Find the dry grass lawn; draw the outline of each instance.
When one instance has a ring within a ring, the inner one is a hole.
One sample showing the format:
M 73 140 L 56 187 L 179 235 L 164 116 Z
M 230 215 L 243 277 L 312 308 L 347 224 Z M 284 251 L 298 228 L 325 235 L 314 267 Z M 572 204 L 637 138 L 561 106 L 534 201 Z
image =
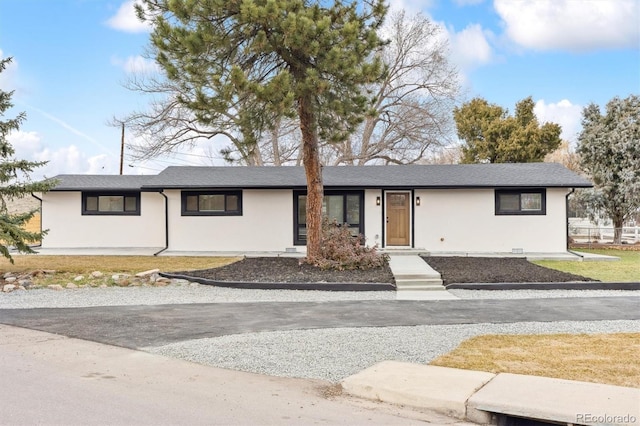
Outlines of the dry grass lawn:
M 134 273 L 157 268 L 164 272 L 204 269 L 222 266 L 238 260 L 240 258 L 224 257 L 219 257 L 145 256 L 60 256 L 38 255 L 13 255 L 15 263 L 13 265 L 5 258 L 0 258 L 0 271 L 25 272 L 36 270 L 54 270 L 60 273 L 66 273 L 83 274 L 98 270 L 107 273 Z
M 464 341 L 455 350 L 432 361 L 431 365 L 491 372 L 496 373 L 502 372 L 558 378 L 640 388 L 640 333 L 588 334 L 525 335 L 490 335 L 480 336 Z
M 38 212 L 28 221 L 25 227 L 25 230 L 29 232 L 40 232 L 41 228 L 41 223 L 40 225 L 41 218 L 41 214 Z

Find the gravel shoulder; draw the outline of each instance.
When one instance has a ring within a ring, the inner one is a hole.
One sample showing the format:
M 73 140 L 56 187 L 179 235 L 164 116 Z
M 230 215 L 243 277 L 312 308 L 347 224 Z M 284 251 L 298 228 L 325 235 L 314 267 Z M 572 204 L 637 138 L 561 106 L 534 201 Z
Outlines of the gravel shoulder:
M 640 332 L 640 321 L 594 321 L 590 322 L 522 323 L 400 327 L 342 328 L 334 329 L 282 331 L 244 334 L 193 340 L 159 347 L 145 348 L 148 352 L 213 366 L 276 376 L 320 379 L 336 382 L 384 360 L 393 360 L 424 364 L 455 349 L 462 341 L 478 335 L 493 334 L 528 334 Z
M 120 306 L 211 303 L 278 302 L 324 302 L 358 300 L 396 300 L 396 291 L 365 291 L 351 292 L 292 290 L 257 290 L 226 288 L 187 282 L 180 280 L 167 286 L 161 287 L 125 287 L 83 288 L 60 290 L 54 290 L 46 288 L 0 293 L 0 309 L 61 308 L 104 306 Z M 517 299 L 540 298 L 603 297 L 630 297 L 640 296 L 640 292 L 628 290 L 519 290 L 499 291 L 465 290 L 448 290 L 459 299 Z

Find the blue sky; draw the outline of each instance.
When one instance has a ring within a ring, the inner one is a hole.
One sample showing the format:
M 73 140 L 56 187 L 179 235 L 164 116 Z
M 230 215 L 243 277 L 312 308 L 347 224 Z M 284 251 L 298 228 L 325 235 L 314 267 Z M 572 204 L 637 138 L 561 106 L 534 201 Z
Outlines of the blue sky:
M 142 58 L 149 37 L 148 28 L 137 21 L 133 13 L 133 0 L 0 0 L 0 57 L 13 56 L 14 62 L 0 77 L 0 89 L 14 91 L 14 109 L 8 116 L 24 110 L 28 116 L 20 131 L 9 135 L 19 158 L 50 161 L 36 176 L 51 176 L 61 173 L 118 173 L 121 130 L 106 125 L 110 119 L 145 107 L 147 99 L 123 87 L 123 82 L 142 71 L 153 69 L 153 63 Z M 631 0 L 392 0 L 391 7 L 413 13 L 423 13 L 442 26 L 442 32 L 449 40 L 452 62 L 459 67 L 465 99 L 479 96 L 513 110 L 515 103 L 528 96 L 533 96 L 539 120 L 559 122 L 563 127 L 565 138 L 573 141 L 580 128 L 581 109 L 591 101 L 604 107 L 611 98 L 640 92 L 640 1 Z M 140 163 L 126 157 L 125 174 L 154 173 L 172 164 L 211 164 L 211 159 L 187 154 Z

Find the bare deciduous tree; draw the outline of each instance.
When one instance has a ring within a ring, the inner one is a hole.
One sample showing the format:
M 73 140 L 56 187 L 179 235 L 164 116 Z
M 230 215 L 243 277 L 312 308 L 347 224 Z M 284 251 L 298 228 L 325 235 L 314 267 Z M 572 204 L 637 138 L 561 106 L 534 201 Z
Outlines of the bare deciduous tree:
M 389 44 L 384 46 L 380 54 L 388 70 L 384 80 L 372 87 L 375 101 L 372 109 L 359 131 L 344 143 L 325 145 L 325 151 L 335 165 L 344 164 L 363 165 L 369 163 L 394 163 L 403 164 L 419 162 L 431 150 L 447 143 L 452 130 L 451 113 L 459 91 L 457 70 L 447 61 L 448 43 L 441 33 L 441 28 L 422 15 L 407 16 L 403 10 L 391 15 L 382 35 L 389 39 Z
M 259 137 L 253 135 L 247 139 L 247 133 L 252 130 L 244 130 L 241 122 L 242 118 L 239 113 L 241 105 L 224 113 L 213 114 L 188 108 L 185 104 L 196 96 L 189 87 L 170 80 L 162 76 L 133 74 L 124 85 L 129 89 L 150 96 L 151 100 L 147 109 L 135 111 L 123 118 L 114 118 L 111 123 L 115 125 L 124 122 L 128 129 L 135 135 L 137 144 L 129 146 L 135 160 L 146 160 L 173 153 L 182 149 L 192 147 L 204 140 L 210 140 L 218 136 L 225 137 L 231 145 L 220 152 L 227 162 L 232 162 L 239 157 L 242 163 L 248 165 L 262 165 L 262 158 L 258 144 L 251 142 Z

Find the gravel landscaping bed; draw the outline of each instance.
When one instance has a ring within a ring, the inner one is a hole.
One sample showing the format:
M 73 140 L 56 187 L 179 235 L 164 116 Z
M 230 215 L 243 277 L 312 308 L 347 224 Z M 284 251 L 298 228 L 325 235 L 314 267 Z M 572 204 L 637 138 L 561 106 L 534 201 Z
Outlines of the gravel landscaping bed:
M 365 270 L 323 270 L 305 263 L 301 263 L 299 258 L 277 257 L 259 257 L 255 258 L 246 258 L 240 261 L 218 268 L 194 271 L 173 272 L 173 274 L 203 278 L 216 281 L 273 283 L 394 283 L 394 279 L 388 264 L 383 267 Z
M 453 283 L 537 283 L 560 282 L 574 282 L 597 281 L 592 279 L 551 269 L 536 265 L 522 258 L 494 258 L 472 257 L 422 257 L 430 266 L 440 273 L 445 285 Z
M 171 272 L 171 274 L 187 277 L 203 278 L 207 280 L 223 282 L 290 283 L 395 283 L 389 266 L 367 270 L 323 270 L 300 262 L 299 258 L 273 257 L 263 258 L 249 258 L 218 268 L 194 271 Z M 424 257 L 425 261 L 441 274 L 445 285 L 452 283 L 506 283 L 529 282 L 545 283 L 550 282 L 574 282 L 595 281 L 589 278 L 541 267 L 521 258 L 443 257 Z

